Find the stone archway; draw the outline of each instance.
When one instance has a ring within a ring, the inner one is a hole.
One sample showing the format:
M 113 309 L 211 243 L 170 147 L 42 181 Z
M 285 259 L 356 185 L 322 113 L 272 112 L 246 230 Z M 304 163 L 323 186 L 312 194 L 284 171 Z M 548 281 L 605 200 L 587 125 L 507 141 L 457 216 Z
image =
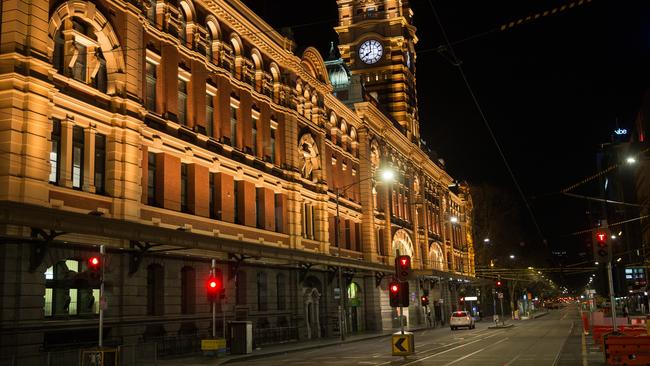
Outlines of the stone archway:
M 303 289 L 303 300 L 305 319 L 307 339 L 319 338 L 321 337 L 320 316 L 320 300 L 321 294 L 315 287 Z
M 442 271 L 444 271 L 444 267 L 445 257 L 441 248 L 438 243 L 431 243 L 429 249 L 429 262 L 432 268 Z

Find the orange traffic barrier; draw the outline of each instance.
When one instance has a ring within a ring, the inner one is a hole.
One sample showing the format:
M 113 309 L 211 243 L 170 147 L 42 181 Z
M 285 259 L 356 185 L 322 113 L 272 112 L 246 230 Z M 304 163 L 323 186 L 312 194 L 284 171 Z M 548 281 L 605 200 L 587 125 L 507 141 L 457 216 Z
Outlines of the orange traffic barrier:
M 605 359 L 608 365 L 646 365 L 650 364 L 650 336 L 645 335 L 639 336 L 632 336 L 612 333 L 604 335 L 604 347 Z
M 594 326 L 592 330 L 593 331 L 592 335 L 594 340 L 594 343 L 598 345 L 601 351 L 603 350 L 603 336 L 606 334 L 612 333 L 612 326 Z M 621 334 L 632 336 L 644 335 L 648 333 L 645 327 L 623 325 L 625 326 L 617 326 L 617 331 Z

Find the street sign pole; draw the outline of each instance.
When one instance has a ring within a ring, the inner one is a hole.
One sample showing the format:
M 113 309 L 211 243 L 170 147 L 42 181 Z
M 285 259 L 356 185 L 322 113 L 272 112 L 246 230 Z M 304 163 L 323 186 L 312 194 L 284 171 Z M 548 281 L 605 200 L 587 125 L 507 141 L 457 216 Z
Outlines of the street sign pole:
M 216 300 L 215 298 L 213 302 L 212 300 L 212 338 L 216 340 Z M 211 267 L 211 274 L 216 277 L 216 260 L 212 258 Z
M 105 247 L 102 243 L 100 246 L 100 252 L 101 264 L 100 262 L 101 270 L 100 268 L 101 274 L 100 281 L 99 304 L 99 329 L 98 342 L 99 348 L 103 348 L 103 334 L 104 312 L 104 306 L 105 302 L 104 297 L 104 274 L 105 264 L 104 266 L 105 258 Z
M 400 311 L 400 320 L 401 334 L 404 334 L 404 326 L 403 311 L 403 307 L 401 306 L 399 307 Z M 400 290 L 401 291 L 402 291 L 401 287 Z
M 496 301 L 496 289 L 493 289 L 493 318 L 496 314 L 497 316 Z M 497 323 L 499 322 L 494 322 Z M 497 325 L 496 323 L 495 325 Z

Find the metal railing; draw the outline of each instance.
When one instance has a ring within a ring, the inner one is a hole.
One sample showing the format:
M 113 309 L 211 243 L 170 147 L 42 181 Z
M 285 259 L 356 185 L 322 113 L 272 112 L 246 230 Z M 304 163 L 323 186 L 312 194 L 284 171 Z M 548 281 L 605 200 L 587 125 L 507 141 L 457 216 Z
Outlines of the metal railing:
M 296 327 L 280 327 L 276 328 L 253 328 L 253 342 L 255 346 L 294 341 L 298 340 L 298 331 Z

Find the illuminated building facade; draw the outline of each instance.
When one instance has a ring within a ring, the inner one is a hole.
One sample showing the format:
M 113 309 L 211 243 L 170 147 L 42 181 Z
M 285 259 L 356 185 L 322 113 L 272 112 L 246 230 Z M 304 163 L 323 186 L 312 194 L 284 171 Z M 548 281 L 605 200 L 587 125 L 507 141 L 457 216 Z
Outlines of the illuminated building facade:
M 443 299 L 443 315 L 455 306 L 446 280 L 465 281 L 474 276 L 471 230 L 471 202 L 466 185 L 456 183 L 420 146 L 415 88 L 415 31 L 407 1 L 339 1 L 341 58 L 325 61 L 314 48 L 307 48 L 300 57 L 293 53 L 294 46 L 238 0 L 68 0 L 18 1 L 1 4 L 0 82 L 0 235 L 0 360 L 19 360 L 21 365 L 38 364 L 44 351 L 95 344 L 97 337 L 98 290 L 77 281 L 86 268 L 85 259 L 97 253 L 99 244 L 106 245 L 106 344 L 135 344 L 173 337 L 194 339 L 206 336 L 211 328 L 210 308 L 203 286 L 214 257 L 226 283 L 225 299 L 218 304 L 219 319 L 254 321 L 256 344 L 337 335 L 337 268 L 342 267 L 345 333 L 393 328 L 395 315 L 386 292 L 395 253 L 410 254 L 421 281 L 413 281 L 414 300 L 423 289 L 431 289 L 431 300 Z M 415 300 L 406 312 L 411 324 L 423 323 L 422 310 Z M 377 172 L 390 167 L 397 173 L 394 183 L 382 183 Z M 336 191 L 339 195 L 339 249 L 335 246 Z

